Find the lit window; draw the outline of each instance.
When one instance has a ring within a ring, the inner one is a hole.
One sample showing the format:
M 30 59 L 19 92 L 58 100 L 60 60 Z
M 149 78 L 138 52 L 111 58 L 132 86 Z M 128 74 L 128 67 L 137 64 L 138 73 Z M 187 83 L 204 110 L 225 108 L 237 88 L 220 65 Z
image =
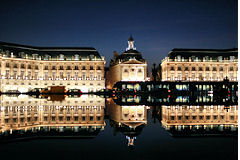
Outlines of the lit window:
M 60 58 L 58 59 L 63 60 L 64 60 L 64 55 L 62 54 L 60 54 Z
M 71 73 L 69 71 L 67 74 L 67 78 L 69 81 L 71 77 Z
M 97 79 L 100 80 L 101 80 L 101 72 L 98 72 L 97 75 Z
M 86 73 L 84 72 L 82 72 L 82 79 L 85 80 L 86 78 Z
M 79 60 L 79 55 L 77 54 L 75 54 L 75 58 L 73 59 L 78 60 Z
M 92 80 L 94 77 L 93 72 L 90 72 L 90 77 L 88 77 Z

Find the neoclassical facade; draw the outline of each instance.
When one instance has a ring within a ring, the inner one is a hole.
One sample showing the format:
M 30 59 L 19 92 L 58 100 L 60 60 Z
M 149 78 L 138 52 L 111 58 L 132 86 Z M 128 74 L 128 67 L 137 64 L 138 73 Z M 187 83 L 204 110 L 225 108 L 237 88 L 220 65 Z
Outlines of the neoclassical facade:
M 147 63 L 142 57 L 141 53 L 137 51 L 135 47 L 134 46 L 134 40 L 131 36 L 128 40 L 128 47 L 125 52 L 119 55 L 116 53 L 114 53 L 114 59 L 110 61 L 110 66 L 109 71 L 107 74 L 107 88 L 112 88 L 116 82 L 121 81 L 145 81 L 147 77 Z
M 163 81 L 174 81 L 178 80 L 185 81 L 221 81 L 227 77 L 231 81 L 237 81 L 238 69 L 238 49 L 174 49 L 169 52 L 168 56 L 162 60 L 161 67 L 161 77 Z
M 99 54 L 95 48 L 80 47 L 82 48 L 62 47 L 35 47 L 15 44 L 2 42 L 0 44 L 0 73 L 1 77 L 0 86 L 0 91 L 2 92 L 15 91 L 26 92 L 35 88 L 44 88 L 52 86 L 64 86 L 68 89 L 80 89 L 84 92 L 95 91 L 105 88 L 105 79 L 104 74 L 105 58 Z

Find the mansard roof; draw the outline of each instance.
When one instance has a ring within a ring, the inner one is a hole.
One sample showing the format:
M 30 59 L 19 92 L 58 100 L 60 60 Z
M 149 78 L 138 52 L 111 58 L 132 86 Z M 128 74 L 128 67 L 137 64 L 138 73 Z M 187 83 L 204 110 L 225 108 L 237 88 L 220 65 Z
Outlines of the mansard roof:
M 89 58 L 90 60 L 92 59 L 101 60 L 101 56 L 100 55 L 96 49 L 92 47 L 40 47 L 24 45 L 17 44 L 4 42 L 0 42 L 0 52 L 8 52 L 8 54 L 9 54 L 13 53 L 14 57 L 21 58 L 23 58 L 21 53 L 29 54 L 28 55 L 28 57 L 31 58 L 33 54 L 36 54 L 43 57 L 46 55 L 51 56 L 52 59 L 55 59 L 61 55 L 59 54 L 63 54 L 66 61 L 67 60 L 72 60 L 72 56 L 79 55 L 81 59 L 85 59 Z
M 169 58 L 173 59 L 177 56 L 180 56 L 186 58 L 194 56 L 199 57 L 199 58 L 207 56 L 211 57 L 216 58 L 219 56 L 225 57 L 234 56 L 238 57 L 238 50 L 237 48 L 227 49 L 189 49 L 179 48 L 175 48 L 169 52 L 168 55 Z

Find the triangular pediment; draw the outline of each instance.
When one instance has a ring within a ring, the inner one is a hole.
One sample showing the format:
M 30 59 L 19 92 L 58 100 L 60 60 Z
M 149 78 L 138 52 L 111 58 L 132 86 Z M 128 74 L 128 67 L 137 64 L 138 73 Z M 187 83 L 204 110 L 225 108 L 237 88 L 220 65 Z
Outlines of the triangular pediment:
M 135 59 L 131 59 L 122 63 L 123 64 L 144 64 L 144 62 L 139 61 Z

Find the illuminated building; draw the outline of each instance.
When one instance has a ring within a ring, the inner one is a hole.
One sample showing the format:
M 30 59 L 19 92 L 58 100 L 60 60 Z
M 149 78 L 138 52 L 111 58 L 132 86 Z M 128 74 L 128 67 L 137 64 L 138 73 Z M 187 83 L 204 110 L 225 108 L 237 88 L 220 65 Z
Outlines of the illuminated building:
M 62 101 L 50 101 L 45 99 L 41 99 L 35 98 L 25 95 L 21 95 L 17 97 L 10 97 L 6 95 L 2 95 L 1 98 L 0 123 L 0 135 L 9 135 L 20 132 L 27 133 L 28 131 L 33 132 L 40 132 L 43 130 L 47 132 L 54 131 L 58 136 L 58 133 L 68 131 L 79 133 L 80 132 L 93 132 L 103 130 L 105 126 L 104 116 L 105 100 L 106 99 L 95 96 L 89 95 L 84 95 L 79 98 L 71 98 L 67 97 Z
M 170 131 L 175 131 L 173 132 L 180 131 L 178 133 L 182 132 L 188 134 L 192 133 L 196 134 L 199 132 L 203 133 L 199 135 L 203 135 L 212 131 L 215 134 L 220 131 L 228 131 L 228 133 L 234 132 L 237 131 L 238 125 L 238 107 L 237 105 L 233 105 L 226 108 L 225 106 L 219 105 L 213 105 L 209 106 L 162 106 L 162 110 L 161 112 L 162 118 L 161 122 L 163 127 L 167 130 Z
M 13 90 L 15 91 L 26 92 L 35 88 L 44 88 L 52 86 L 64 86 L 68 89 L 80 89 L 84 92 L 95 91 L 105 88 L 105 84 L 104 71 L 105 61 L 104 57 L 100 56 L 97 50 L 93 48 L 89 48 L 83 47 L 79 48 L 65 47 L 34 47 L 9 43 L 1 42 L 0 45 L 0 62 L 1 66 L 0 71 L 1 79 L 0 86 L 1 92 L 7 92 Z
M 161 67 L 161 75 L 162 81 L 174 81 L 178 80 L 185 81 L 221 81 L 227 77 L 231 81 L 237 81 L 238 69 L 238 49 L 174 49 L 169 52 L 168 56 L 162 60 Z
M 147 64 L 145 60 L 142 57 L 141 53 L 137 51 L 135 47 L 134 46 L 134 40 L 131 35 L 128 41 L 128 47 L 125 52 L 119 55 L 116 53 L 114 53 L 114 59 L 110 61 L 110 66 L 109 71 L 107 74 L 107 88 L 112 88 L 116 82 L 121 81 L 145 81 L 147 77 Z
M 120 132 L 124 134 L 125 135 L 128 142 L 128 146 L 130 147 L 134 146 L 134 141 L 136 138 L 141 132 L 144 127 L 147 123 L 147 109 L 148 107 L 144 105 L 124 106 L 116 105 L 112 99 L 108 99 L 110 100 L 106 103 L 108 104 L 107 111 L 107 116 L 108 114 L 110 121 L 111 119 L 111 124 L 115 129 L 116 132 Z

